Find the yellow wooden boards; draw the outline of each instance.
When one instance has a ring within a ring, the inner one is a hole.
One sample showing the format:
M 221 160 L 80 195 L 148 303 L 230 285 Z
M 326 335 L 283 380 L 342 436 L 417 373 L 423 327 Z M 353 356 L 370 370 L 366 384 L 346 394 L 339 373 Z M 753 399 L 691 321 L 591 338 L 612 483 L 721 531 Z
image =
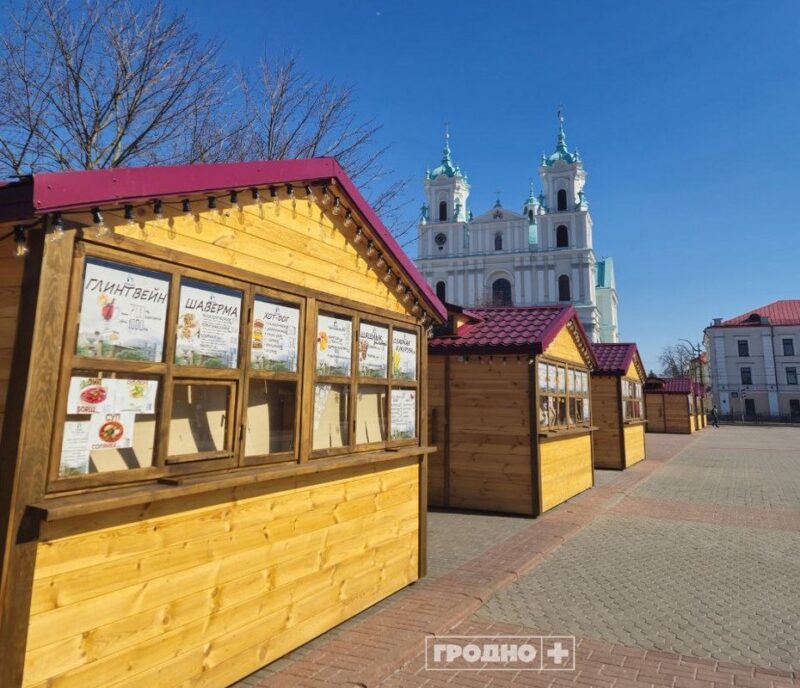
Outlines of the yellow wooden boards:
M 392 468 L 360 467 L 288 480 L 274 486 L 256 486 L 196 498 L 195 509 L 180 503 L 140 519 L 131 518 L 135 510 L 101 516 L 91 527 L 77 519 L 47 525 L 38 548 L 23 686 L 95 688 L 201 686 L 221 688 L 291 650 L 418 578 L 419 464 L 414 458 Z
M 118 237 L 130 237 L 169 249 L 211 260 L 340 297 L 399 313 L 406 313 L 407 309 L 390 288 L 372 268 L 357 247 L 333 223 L 313 196 L 311 201 L 285 198 L 243 205 L 240 210 L 225 209 L 197 212 L 200 202 L 195 203 L 194 214 L 187 216 L 169 204 L 164 204 L 164 219 L 149 219 L 141 223 L 127 224 L 118 212 L 104 213 L 106 221 Z
M 542 493 L 542 511 L 545 511 L 561 503 L 592 486 L 593 482 L 593 473 L 591 451 L 591 436 L 588 431 L 585 435 L 572 436 L 541 442 L 539 447 Z
M 581 365 L 586 365 L 586 361 L 576 343 L 574 336 L 566 326 L 561 330 L 544 352 L 545 356 Z
M 633 425 L 625 426 L 624 431 L 625 463 L 625 467 L 629 467 L 645 458 L 645 442 L 644 438 L 645 428 L 644 424 Z
M 625 377 L 642 382 L 644 381 L 639 373 L 639 370 L 634 361 L 632 360 L 624 376 Z

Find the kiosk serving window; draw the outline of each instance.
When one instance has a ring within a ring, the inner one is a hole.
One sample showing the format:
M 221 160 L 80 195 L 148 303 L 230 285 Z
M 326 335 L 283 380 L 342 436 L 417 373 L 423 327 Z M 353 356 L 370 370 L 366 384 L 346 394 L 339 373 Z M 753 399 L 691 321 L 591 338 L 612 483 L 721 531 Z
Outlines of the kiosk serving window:
M 403 323 L 288 292 L 89 244 L 81 244 L 87 255 L 76 259 L 70 298 L 70 314 L 58 401 L 59 415 L 53 444 L 50 489 L 66 490 L 271 463 L 291 462 L 418 441 L 418 330 Z M 305 332 L 310 303 L 315 331 Z M 304 407 L 308 409 L 306 440 L 301 427 Z M 306 346 L 308 335 L 316 340 Z
M 589 377 L 587 371 L 564 364 L 540 360 L 537 369 L 537 380 L 539 399 L 539 424 L 544 429 L 552 429 L 565 428 L 588 424 L 590 419 L 589 398 Z
M 643 417 L 642 392 L 642 384 L 632 380 L 622 379 L 622 391 L 624 418 L 626 420 L 641 420 Z

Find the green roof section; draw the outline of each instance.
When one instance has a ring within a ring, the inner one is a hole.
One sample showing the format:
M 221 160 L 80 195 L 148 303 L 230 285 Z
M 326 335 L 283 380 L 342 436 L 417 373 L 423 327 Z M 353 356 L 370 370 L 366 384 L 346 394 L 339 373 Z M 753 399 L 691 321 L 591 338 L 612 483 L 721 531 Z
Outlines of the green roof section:
M 574 153 L 568 151 L 564 126 L 564 118 L 560 109 L 558 115 L 559 126 L 557 138 L 557 143 L 555 152 L 549 156 L 542 156 L 542 166 L 551 166 L 559 161 L 563 161 L 569 164 L 580 162 L 580 156 L 577 148 Z
M 597 262 L 597 273 L 596 288 L 610 288 L 615 289 L 615 277 L 613 259 L 608 256 Z
M 449 141 L 450 136 L 448 131 L 445 132 L 445 141 L 443 149 L 443 154 L 440 165 L 431 171 L 426 172 L 429 180 L 433 180 L 441 176 L 452 177 L 461 177 L 466 179 L 466 175 L 461 172 L 459 165 L 453 163 Z

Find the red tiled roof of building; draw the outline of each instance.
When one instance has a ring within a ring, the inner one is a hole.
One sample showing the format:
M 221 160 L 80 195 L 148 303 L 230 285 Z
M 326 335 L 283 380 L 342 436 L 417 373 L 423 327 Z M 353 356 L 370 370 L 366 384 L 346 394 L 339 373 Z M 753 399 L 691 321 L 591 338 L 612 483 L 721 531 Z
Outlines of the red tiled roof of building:
M 593 372 L 601 374 L 623 374 L 627 371 L 637 352 L 636 344 L 632 343 L 593 343 L 592 348 L 597 360 L 597 369 Z
M 698 384 L 689 378 L 672 378 L 659 377 L 655 378 L 648 378 L 646 382 L 646 389 L 649 392 L 662 393 L 677 393 L 688 394 L 693 392 Z
M 753 310 L 722 322 L 722 326 L 738 326 L 761 325 L 760 319 L 754 316 L 768 317 L 770 325 L 800 325 L 800 299 L 792 300 L 779 300 Z
M 570 320 L 574 320 L 588 352 L 593 357 L 590 343 L 573 306 L 540 306 L 518 307 L 502 307 L 464 309 L 462 313 L 471 320 L 462 325 L 455 334 L 440 334 L 429 340 L 429 352 L 436 354 L 469 354 L 540 353 L 545 350 L 561 330 Z

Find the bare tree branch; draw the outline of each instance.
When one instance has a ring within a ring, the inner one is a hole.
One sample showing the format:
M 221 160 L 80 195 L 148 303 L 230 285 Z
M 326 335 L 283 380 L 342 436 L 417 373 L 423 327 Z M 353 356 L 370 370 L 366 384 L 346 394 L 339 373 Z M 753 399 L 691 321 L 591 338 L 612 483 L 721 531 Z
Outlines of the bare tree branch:
M 661 374 L 667 377 L 690 377 L 691 369 L 691 361 L 695 353 L 684 344 L 679 343 L 667 347 L 663 350 L 659 357 L 662 368 Z

